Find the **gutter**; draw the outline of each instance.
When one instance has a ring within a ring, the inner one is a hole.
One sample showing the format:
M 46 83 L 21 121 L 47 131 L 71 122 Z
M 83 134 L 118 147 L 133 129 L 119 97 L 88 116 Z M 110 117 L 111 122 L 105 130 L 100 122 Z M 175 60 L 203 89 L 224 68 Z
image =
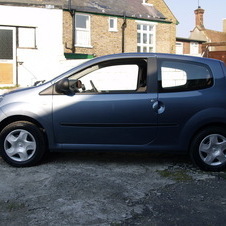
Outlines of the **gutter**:
M 125 51 L 125 30 L 127 26 L 126 14 L 124 13 L 123 19 L 123 23 L 121 27 L 122 31 L 122 53 L 126 52 Z
M 50 9 L 63 9 L 63 5 L 62 4 L 58 4 L 54 3 L 55 4 L 39 3 L 32 2 L 30 3 L 17 2 L 19 1 L 12 2 L 8 2 L 4 1 L 6 2 L 0 2 L 0 5 L 9 6 L 27 7 L 45 8 Z
M 70 12 L 72 19 L 72 49 L 71 47 L 72 53 L 75 53 L 75 10 L 71 10 Z
M 169 20 L 161 19 L 162 18 L 157 19 L 153 18 L 149 19 L 137 17 L 130 16 L 126 16 L 126 19 L 135 20 L 145 21 L 150 22 L 154 22 L 166 24 L 172 24 L 173 22 Z M 92 12 L 84 10 L 85 11 L 77 9 L 76 8 L 76 12 L 79 13 L 83 13 L 92 15 L 96 15 L 109 17 L 124 18 L 124 15 L 108 14 L 104 13 Z M 70 11 L 67 9 L 62 9 L 65 11 Z
M 71 50 L 73 54 L 74 52 L 75 54 L 75 14 L 76 10 L 72 9 L 71 4 L 71 0 L 68 0 L 68 10 L 70 13 L 72 20 L 72 46 L 71 48 L 67 47 L 67 44 L 65 44 L 65 48 Z

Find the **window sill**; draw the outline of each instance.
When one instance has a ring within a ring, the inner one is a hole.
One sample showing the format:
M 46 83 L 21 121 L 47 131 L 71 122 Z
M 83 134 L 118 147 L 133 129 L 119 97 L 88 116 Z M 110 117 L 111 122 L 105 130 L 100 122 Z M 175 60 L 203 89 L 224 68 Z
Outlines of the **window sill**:
M 24 49 L 37 50 L 39 48 L 35 47 L 18 47 L 18 49 Z
M 93 48 L 93 46 L 89 45 L 75 45 L 75 47 L 84 48 Z
M 109 28 L 109 32 L 118 32 L 118 30 L 112 30 L 114 29 L 110 30 Z

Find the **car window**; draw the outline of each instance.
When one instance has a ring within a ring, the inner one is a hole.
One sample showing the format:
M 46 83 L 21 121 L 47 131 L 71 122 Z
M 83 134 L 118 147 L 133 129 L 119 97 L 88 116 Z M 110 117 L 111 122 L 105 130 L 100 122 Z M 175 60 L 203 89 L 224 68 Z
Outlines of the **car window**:
M 213 82 L 211 71 L 209 70 L 208 66 L 201 64 L 193 63 L 189 62 L 171 61 L 162 61 L 160 65 L 159 84 L 159 91 L 162 92 L 178 92 L 195 90 L 204 89 L 212 86 Z
M 111 91 L 136 90 L 137 86 L 138 75 L 138 71 L 139 69 L 137 65 L 114 65 L 116 66 L 112 66 L 101 68 L 98 70 L 92 72 L 81 78 L 80 80 L 85 86 L 87 90 L 91 90 L 92 86 L 90 81 L 92 81 L 98 91 L 107 91 L 105 92 Z
M 138 60 L 137 62 L 133 60 L 133 62 L 126 61 L 124 64 L 120 61 L 121 62 L 116 62 L 110 63 L 110 62 L 98 65 L 95 65 L 81 72 L 80 72 L 80 76 L 76 75 L 80 90 L 78 89 L 80 93 L 88 93 L 92 92 L 99 93 L 127 92 L 145 92 L 146 90 L 147 64 L 145 60 Z M 69 79 L 73 80 L 74 75 Z

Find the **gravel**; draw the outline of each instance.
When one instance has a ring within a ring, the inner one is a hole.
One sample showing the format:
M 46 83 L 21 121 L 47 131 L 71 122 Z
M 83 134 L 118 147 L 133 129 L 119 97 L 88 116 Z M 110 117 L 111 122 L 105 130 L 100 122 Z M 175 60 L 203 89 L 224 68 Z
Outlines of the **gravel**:
M 0 225 L 101 225 L 201 225 L 225 225 L 226 215 L 226 172 L 215 173 L 203 172 L 193 166 L 187 156 L 139 153 L 83 153 L 57 153 L 51 154 L 38 166 L 27 168 L 15 168 L 8 166 L 0 157 L 0 220 Z

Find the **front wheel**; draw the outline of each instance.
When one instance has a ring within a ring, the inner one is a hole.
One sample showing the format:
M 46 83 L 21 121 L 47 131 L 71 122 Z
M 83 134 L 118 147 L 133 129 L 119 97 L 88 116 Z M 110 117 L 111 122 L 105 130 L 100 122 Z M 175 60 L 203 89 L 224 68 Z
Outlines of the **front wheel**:
M 210 127 L 206 129 L 201 131 L 194 139 L 191 146 L 190 153 L 192 159 L 195 164 L 197 165 L 202 169 L 208 171 L 220 171 L 225 169 L 226 167 L 226 129 L 219 127 Z
M 45 140 L 42 132 L 37 126 L 32 123 L 24 121 L 17 121 L 19 122 L 14 122 L 5 127 L 0 134 L 0 153 L 3 159 L 9 164 L 13 166 L 19 167 L 32 166 L 37 164 L 42 158 L 44 154 L 46 149 Z

